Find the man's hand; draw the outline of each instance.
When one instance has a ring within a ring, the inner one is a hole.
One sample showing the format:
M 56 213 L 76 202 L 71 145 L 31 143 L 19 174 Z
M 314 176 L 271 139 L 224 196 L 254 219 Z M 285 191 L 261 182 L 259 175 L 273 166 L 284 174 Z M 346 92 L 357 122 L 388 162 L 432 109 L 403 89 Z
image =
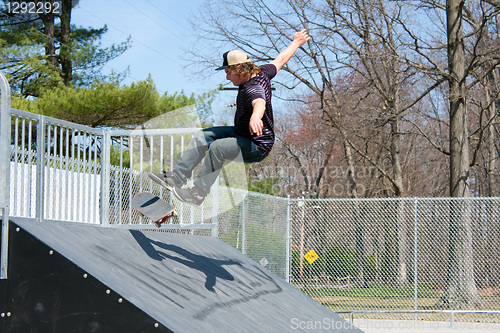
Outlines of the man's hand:
M 293 37 L 293 42 L 297 43 L 299 46 L 299 47 L 305 44 L 310 38 L 308 34 L 306 29 L 303 29 L 303 30 L 296 32 Z
M 266 106 L 265 100 L 261 98 L 257 98 L 259 99 L 255 99 L 252 103 L 253 108 L 253 112 L 249 123 L 249 127 L 250 133 L 251 135 L 255 134 L 259 136 L 263 134 L 263 123 L 262 118 L 264 114 Z
M 270 63 L 275 65 L 278 72 L 285 64 L 286 64 L 295 53 L 297 49 L 306 43 L 310 38 L 308 34 L 306 29 L 302 30 L 294 33 L 292 41 L 288 47 L 286 48 L 272 61 Z
M 258 136 L 262 135 L 263 127 L 263 123 L 261 119 L 256 119 L 256 117 L 252 116 L 250 120 L 250 125 L 249 123 L 250 128 L 250 132 L 251 134 L 255 134 Z

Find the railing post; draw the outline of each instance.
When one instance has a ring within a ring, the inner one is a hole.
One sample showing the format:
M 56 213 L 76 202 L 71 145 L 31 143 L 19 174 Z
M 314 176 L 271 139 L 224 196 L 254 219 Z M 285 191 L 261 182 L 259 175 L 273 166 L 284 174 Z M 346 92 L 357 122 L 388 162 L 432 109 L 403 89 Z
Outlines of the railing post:
M 219 198 L 220 200 L 219 193 L 219 179 L 218 177 L 212 189 L 212 227 L 211 236 L 214 237 L 218 237 L 218 223 L 219 205 L 220 205 Z
M 44 214 L 44 194 L 45 180 L 46 156 L 45 149 L 46 129 L 45 118 L 44 116 L 40 116 L 37 126 L 37 146 L 36 181 L 36 222 L 43 222 Z
M 0 180 L 0 208 L 2 212 L 2 228 L 1 251 L 0 266 L 1 270 L 0 275 L 0 279 L 7 279 L 8 267 L 8 244 L 9 236 L 8 232 L 9 220 L 10 181 L 10 157 L 11 127 L 10 104 L 11 96 L 10 87 L 5 76 L 0 72 L 0 151 L 0 174 L 3 179 Z
M 246 206 L 245 208 L 246 202 L 246 196 L 244 196 L 242 201 L 241 208 L 241 219 L 242 239 L 242 249 L 241 253 L 246 255 L 246 243 L 247 239 L 246 230 Z
M 102 139 L 101 156 L 101 182 L 100 195 L 101 199 L 100 206 L 100 225 L 109 225 L 110 214 L 109 213 L 109 202 L 110 198 L 109 194 L 110 190 L 110 177 L 111 169 L 110 165 L 111 141 L 111 136 L 109 131 L 104 131 Z

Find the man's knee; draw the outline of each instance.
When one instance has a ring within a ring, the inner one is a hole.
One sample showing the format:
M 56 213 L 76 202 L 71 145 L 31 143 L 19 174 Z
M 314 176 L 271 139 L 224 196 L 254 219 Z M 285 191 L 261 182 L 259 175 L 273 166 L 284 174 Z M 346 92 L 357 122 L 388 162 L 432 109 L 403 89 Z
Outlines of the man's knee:
M 209 149 L 209 153 L 216 156 L 218 158 L 220 158 L 224 156 L 225 155 L 225 151 L 224 146 L 221 142 L 221 140 L 216 140 L 210 144 Z
M 194 133 L 193 134 L 192 140 L 194 140 L 198 142 L 199 144 L 206 145 L 207 143 L 206 136 L 204 132 L 205 131 L 198 131 Z
M 240 155 L 240 150 L 238 146 L 236 141 L 232 138 L 223 139 L 217 140 L 210 144 L 209 148 L 209 152 L 218 159 L 223 161 L 228 160 L 235 160 L 238 155 Z

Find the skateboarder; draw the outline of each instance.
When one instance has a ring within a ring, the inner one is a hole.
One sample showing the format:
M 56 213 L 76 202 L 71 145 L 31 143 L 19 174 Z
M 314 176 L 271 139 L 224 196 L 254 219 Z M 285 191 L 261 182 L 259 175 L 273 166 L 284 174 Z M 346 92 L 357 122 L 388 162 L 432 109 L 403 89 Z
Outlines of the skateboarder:
M 237 98 L 234 126 L 221 126 L 204 129 L 194 135 L 179 161 L 171 172 L 164 171 L 160 174 L 149 173 L 150 178 L 164 187 L 172 191 L 177 198 L 183 202 L 200 205 L 208 194 L 220 171 L 225 161 L 238 161 L 248 163 L 260 162 L 269 155 L 275 140 L 273 113 L 271 101 L 271 80 L 284 65 L 288 62 L 298 49 L 310 39 L 305 29 L 294 34 L 292 42 L 272 61 L 268 64 L 258 66 L 251 62 L 245 52 L 238 50 L 229 51 L 223 54 L 223 65 L 215 70 L 225 70 L 226 78 L 239 88 Z M 196 167 L 201 161 L 207 155 L 194 181 L 194 186 L 190 188 L 183 187 Z

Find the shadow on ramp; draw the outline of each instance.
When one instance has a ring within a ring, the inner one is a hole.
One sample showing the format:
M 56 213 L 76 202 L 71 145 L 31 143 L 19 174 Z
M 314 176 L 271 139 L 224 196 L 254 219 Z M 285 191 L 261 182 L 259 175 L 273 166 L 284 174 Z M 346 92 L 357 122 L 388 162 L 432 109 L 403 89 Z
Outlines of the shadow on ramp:
M 160 261 L 165 259 L 175 261 L 186 266 L 187 268 L 201 272 L 206 276 L 205 288 L 211 292 L 215 292 L 214 286 L 215 286 L 217 278 L 230 281 L 234 281 L 234 277 L 222 266 L 229 265 L 240 265 L 240 263 L 233 260 L 221 260 L 213 259 L 193 253 L 185 249 L 178 246 L 163 243 L 149 239 L 142 232 L 135 230 L 131 230 L 131 233 L 143 250 L 151 259 Z M 155 249 L 155 246 L 162 249 L 162 251 Z
M 30 332 L 251 332 L 361 332 L 336 314 L 318 303 L 280 278 L 217 238 L 148 231 L 143 231 L 65 223 L 16 221 L 10 227 L 8 297 L 5 307 L 12 315 L 0 322 L 8 328 L 5 332 L 28 332 L 18 327 L 31 327 Z M 41 324 L 46 330 L 31 329 Z M 106 302 L 99 307 L 99 302 Z

